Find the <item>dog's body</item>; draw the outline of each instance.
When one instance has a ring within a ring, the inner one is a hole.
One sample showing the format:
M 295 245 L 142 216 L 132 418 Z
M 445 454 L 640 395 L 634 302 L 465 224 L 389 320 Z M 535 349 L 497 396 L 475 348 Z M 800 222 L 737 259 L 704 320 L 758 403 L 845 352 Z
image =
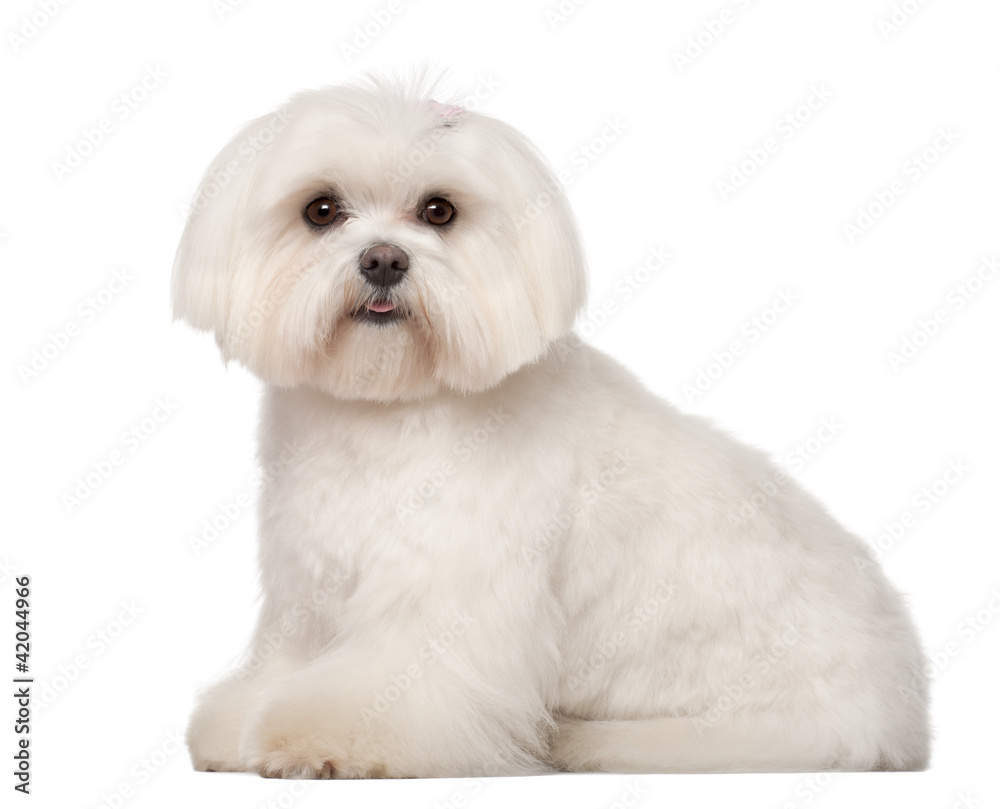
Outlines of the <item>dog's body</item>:
M 178 257 L 174 294 L 179 313 L 195 325 L 214 330 L 225 354 L 244 362 L 269 382 L 262 423 L 261 569 L 264 599 L 257 633 L 243 669 L 205 692 L 187 735 L 195 767 L 295 777 L 444 776 L 546 772 L 554 768 L 642 771 L 913 769 L 925 767 L 929 745 L 919 643 L 899 598 L 856 540 L 766 458 L 655 398 L 616 363 L 575 339 L 569 330 L 582 300 L 582 264 L 569 212 L 546 170 L 519 136 L 486 117 L 419 103 L 426 93 L 376 85 L 309 94 L 294 101 L 284 145 L 192 218 Z M 367 249 L 403 250 L 398 279 L 371 278 Z M 552 196 L 537 215 L 514 225 L 510 205 L 536 201 L 539 189 Z M 320 235 L 329 244 L 317 255 L 315 234 L 290 212 L 326 220 L 348 212 Z M 400 173 L 398 158 L 430 135 L 432 146 L 415 170 Z M 321 132 L 352 155 L 312 165 Z M 234 156 L 232 143 L 205 180 Z M 355 287 L 359 257 L 369 283 Z M 484 142 L 495 165 L 481 166 Z M 285 155 L 302 171 L 288 177 Z M 271 299 L 254 323 L 254 304 Z

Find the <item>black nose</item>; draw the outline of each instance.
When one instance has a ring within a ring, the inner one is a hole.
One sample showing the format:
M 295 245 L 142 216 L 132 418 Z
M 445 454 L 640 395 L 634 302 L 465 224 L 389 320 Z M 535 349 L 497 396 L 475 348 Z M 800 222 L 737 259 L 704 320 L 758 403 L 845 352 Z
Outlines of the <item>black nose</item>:
M 405 252 L 395 245 L 379 244 L 367 248 L 362 255 L 359 262 L 361 274 L 374 285 L 382 287 L 391 287 L 402 280 L 408 267 L 408 258 Z

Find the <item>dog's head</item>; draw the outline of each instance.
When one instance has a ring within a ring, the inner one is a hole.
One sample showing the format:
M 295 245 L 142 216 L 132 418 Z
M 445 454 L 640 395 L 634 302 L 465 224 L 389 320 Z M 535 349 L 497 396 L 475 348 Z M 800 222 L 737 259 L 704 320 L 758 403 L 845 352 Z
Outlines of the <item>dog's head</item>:
M 214 334 L 225 358 L 237 360 L 262 378 L 279 386 L 311 386 L 339 397 L 388 401 L 425 396 L 445 388 L 463 393 L 484 390 L 543 353 L 549 342 L 569 331 L 585 296 L 585 270 L 574 220 L 556 178 L 524 136 L 494 118 L 431 100 L 427 89 L 379 79 L 298 94 L 279 112 L 252 121 L 237 134 L 210 166 L 197 192 L 172 271 L 174 315 Z

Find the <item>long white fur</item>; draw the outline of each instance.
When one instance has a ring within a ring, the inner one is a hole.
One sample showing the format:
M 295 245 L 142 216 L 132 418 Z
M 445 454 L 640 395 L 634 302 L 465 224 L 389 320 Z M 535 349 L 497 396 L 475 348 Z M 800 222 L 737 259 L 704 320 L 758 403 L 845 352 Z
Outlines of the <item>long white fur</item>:
M 921 769 L 929 759 L 929 736 L 920 644 L 899 596 L 855 539 L 793 481 L 783 480 L 767 457 L 654 397 L 622 367 L 574 337 L 571 326 L 585 299 L 586 271 L 573 217 L 550 170 L 521 134 L 481 113 L 441 116 L 431 82 L 372 79 L 297 95 L 279 113 L 247 124 L 210 167 L 178 250 L 173 285 L 175 316 L 215 334 L 224 357 L 244 364 L 267 383 L 260 432 L 260 461 L 268 471 L 259 507 L 262 604 L 258 627 L 242 668 L 203 693 L 187 734 L 194 767 L 289 777 L 454 776 L 539 773 L 555 770 L 700 771 Z M 349 317 L 367 291 L 356 267 L 361 251 L 378 242 L 401 246 L 411 263 L 395 299 L 412 314 L 405 322 L 374 326 Z M 309 200 L 336 191 L 349 217 L 321 234 L 307 227 L 301 215 Z M 419 206 L 431 195 L 450 199 L 458 212 L 451 228 L 437 229 L 418 218 Z M 756 513 L 739 516 L 744 501 L 754 501 Z

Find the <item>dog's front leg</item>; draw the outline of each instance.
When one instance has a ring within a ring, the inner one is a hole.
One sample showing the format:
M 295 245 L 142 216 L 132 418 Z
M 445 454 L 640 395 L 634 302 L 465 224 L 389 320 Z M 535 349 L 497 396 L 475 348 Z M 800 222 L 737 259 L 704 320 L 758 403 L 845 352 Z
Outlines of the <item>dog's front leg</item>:
M 257 666 L 254 659 L 201 693 L 187 730 L 186 741 L 194 768 L 201 771 L 242 771 L 248 769 L 239 758 L 239 743 L 248 718 L 260 704 L 261 697 L 268 685 L 291 670 L 293 664 L 285 655 L 276 655 Z
M 249 719 L 241 741 L 241 759 L 246 768 L 266 776 L 285 778 L 455 776 L 543 772 L 547 737 L 552 722 L 544 704 L 555 678 L 554 645 L 547 636 L 552 622 L 548 607 L 529 597 L 514 604 L 486 582 L 482 592 L 464 606 L 448 595 L 412 604 L 398 598 L 389 615 L 357 617 L 349 631 L 309 664 L 273 683 L 261 696 L 260 708 Z

